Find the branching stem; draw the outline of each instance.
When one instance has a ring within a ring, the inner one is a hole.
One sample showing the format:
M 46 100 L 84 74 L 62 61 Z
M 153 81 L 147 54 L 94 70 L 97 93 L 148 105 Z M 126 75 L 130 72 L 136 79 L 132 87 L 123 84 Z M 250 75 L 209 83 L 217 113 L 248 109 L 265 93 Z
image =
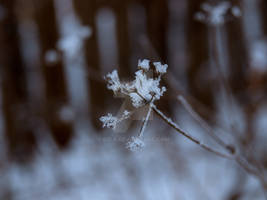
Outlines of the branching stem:
M 150 101 L 149 106 L 147 114 L 143 122 L 139 135 L 139 137 L 143 137 L 145 129 L 147 125 L 149 118 L 151 114 L 153 102 L 154 101 L 152 97 L 151 103 Z
M 210 147 L 205 144 L 204 144 L 197 139 L 192 136 L 184 131 L 174 122 L 169 118 L 164 115 L 154 104 L 152 104 L 152 108 L 156 114 L 160 117 L 173 128 L 179 133 L 181 134 L 190 140 L 204 149 L 217 155 L 225 158 L 232 159 L 233 159 L 233 157 L 229 155 L 222 153 Z
M 225 143 L 222 139 L 217 136 L 209 125 L 197 114 L 191 106 L 186 100 L 183 96 L 179 95 L 177 98 L 178 100 L 184 107 L 193 118 L 194 119 L 207 131 L 208 135 L 214 139 L 217 143 L 227 150 L 230 154 L 234 154 L 235 150 L 235 148 L 234 148 L 228 144 Z
M 183 96 L 179 95 L 177 98 L 181 103 L 184 107 L 189 113 L 207 132 L 214 140 L 232 155 L 234 159 L 243 169 L 249 173 L 254 175 L 259 178 L 260 182 L 261 181 L 264 188 L 267 188 L 267 183 L 266 183 L 260 170 L 256 168 L 250 163 L 242 156 L 237 152 L 236 153 L 236 148 L 227 144 L 215 134 L 211 127 L 195 112 L 191 106 L 186 100 Z

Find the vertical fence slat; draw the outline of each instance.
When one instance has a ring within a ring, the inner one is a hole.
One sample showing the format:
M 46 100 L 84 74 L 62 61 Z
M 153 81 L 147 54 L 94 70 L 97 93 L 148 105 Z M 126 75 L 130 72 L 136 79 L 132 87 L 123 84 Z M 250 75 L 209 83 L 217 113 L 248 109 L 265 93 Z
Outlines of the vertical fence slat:
M 89 113 L 91 118 L 92 124 L 95 128 L 100 129 L 101 125 L 99 119 L 100 115 L 101 117 L 105 111 L 106 105 L 111 103 L 108 98 L 108 93 L 106 89 L 106 85 L 103 79 L 103 74 L 101 74 L 101 69 L 99 63 L 99 49 L 97 43 L 96 21 L 96 17 L 99 7 L 99 3 L 102 3 L 95 0 L 86 1 L 78 0 L 74 0 L 74 5 L 77 11 L 77 13 L 83 24 L 88 25 L 92 30 L 92 34 L 85 44 L 86 59 L 88 67 L 89 91 L 89 100 L 90 98 Z
M 36 3 L 36 11 L 35 16 L 38 28 L 41 44 L 41 64 L 45 79 L 45 92 L 46 96 L 45 105 L 45 111 L 46 120 L 51 130 L 53 136 L 55 140 L 59 145 L 63 147 L 68 144 L 69 141 L 72 136 L 72 123 L 65 121 L 60 118 L 60 113 L 65 106 L 69 106 L 68 104 L 66 88 L 66 81 L 64 76 L 62 60 L 60 59 L 55 63 L 51 64 L 47 63 L 46 58 L 47 51 L 56 50 L 58 39 L 59 39 L 57 26 L 56 25 L 55 12 L 54 5 L 52 0 L 46 0 L 39 2 L 43 5 L 39 7 Z
M 200 103 L 201 103 L 209 108 L 214 108 L 213 96 L 212 91 L 213 90 L 210 78 L 206 75 L 210 74 L 209 58 L 208 47 L 208 29 L 207 25 L 200 22 L 195 19 L 195 15 L 201 8 L 201 4 L 206 1 L 202 1 L 204 0 L 198 1 L 194 1 L 192 0 L 188 2 L 188 17 L 187 15 L 188 21 L 187 30 L 188 56 L 188 71 L 187 69 L 188 83 L 189 91 L 195 99 L 198 99 Z M 209 119 L 211 113 L 205 114 L 196 108 L 197 112 L 201 113 L 206 119 Z M 205 80 L 199 80 L 200 76 Z
M 119 68 L 122 75 L 122 76 L 126 77 L 130 77 L 131 76 L 130 63 L 130 52 L 128 26 L 128 16 L 127 11 L 128 5 L 128 1 L 125 1 L 121 2 L 117 2 L 113 5 L 116 16 L 117 24 L 116 22 L 117 28 L 117 37 L 119 53 Z
M 3 109 L 5 117 L 5 127 L 9 150 L 11 157 L 19 161 L 26 161 L 31 157 L 36 142 L 32 129 L 31 131 L 30 120 L 31 114 L 27 104 L 26 78 L 25 71 L 25 67 L 22 62 L 19 44 L 20 44 L 18 32 L 18 23 L 14 11 L 15 5 L 15 1 L 5 1 L 1 3 L 7 9 L 7 15 L 0 23 L 0 54 L 1 76 L 3 88 Z

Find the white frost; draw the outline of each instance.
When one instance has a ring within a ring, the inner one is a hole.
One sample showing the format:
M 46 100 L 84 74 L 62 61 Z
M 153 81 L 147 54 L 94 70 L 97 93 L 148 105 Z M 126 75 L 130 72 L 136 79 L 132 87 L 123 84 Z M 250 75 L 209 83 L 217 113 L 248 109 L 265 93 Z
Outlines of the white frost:
M 126 148 L 134 152 L 136 152 L 142 150 L 145 146 L 145 144 L 143 140 L 142 141 L 140 137 L 133 137 L 135 136 L 131 137 L 130 141 L 126 144 Z
M 150 77 L 151 73 L 148 73 L 152 70 L 149 65 L 150 61 L 146 59 L 142 60 L 144 61 L 138 60 L 138 67 L 140 69 L 135 72 L 135 78 L 133 81 L 124 83 L 120 81 L 120 79 L 117 70 L 114 71 L 106 75 L 105 79 L 106 78 L 108 82 L 107 88 L 113 91 L 115 95 L 119 95 L 118 94 L 131 100 L 132 106 L 135 108 L 139 108 L 149 104 L 149 109 L 145 118 L 143 124 L 142 128 L 138 137 L 132 137 L 126 145 L 126 147 L 132 151 L 138 151 L 142 149 L 145 145 L 141 139 L 142 137 L 152 110 L 153 102 L 160 99 L 160 98 L 166 90 L 166 88 L 160 86 L 161 76 L 167 72 L 168 65 L 164 64 L 164 65 L 159 62 L 154 62 L 155 70 L 157 75 L 156 77 Z M 109 112 L 107 116 L 102 116 L 99 120 L 103 122 L 103 127 L 111 128 L 115 129 L 117 124 L 130 117 L 133 111 L 124 110 L 124 111 L 120 117 L 114 117 Z
M 113 90 L 114 93 L 119 91 L 121 89 L 122 85 L 121 85 L 117 70 L 113 70 L 112 73 L 108 73 L 106 76 L 106 78 L 108 81 L 108 83 L 107 88 L 111 90 Z
M 148 76 L 148 72 L 143 70 L 143 68 L 135 72 L 135 78 L 136 79 L 131 82 L 126 83 L 122 83 L 119 78 L 117 70 L 115 70 L 111 73 L 107 74 L 106 76 L 107 82 L 108 80 L 107 88 L 113 91 L 115 95 L 119 94 L 122 96 L 126 97 L 128 96 L 131 100 L 134 107 L 138 108 L 142 106 L 147 102 L 150 102 L 154 97 L 154 100 L 159 100 L 160 98 L 166 90 L 166 88 L 164 87 L 160 87 L 160 83 L 161 77 L 162 74 L 166 73 L 168 65 L 163 65 L 159 62 L 155 62 L 152 64 L 154 64 L 156 71 L 159 75 L 158 77 L 153 78 L 149 78 Z M 145 59 L 145 60 L 141 61 L 139 60 L 138 66 L 142 65 L 144 67 L 149 67 L 149 62 L 151 61 Z
M 137 93 L 133 92 L 134 93 L 130 93 L 129 95 L 131 99 L 132 103 L 133 106 L 137 108 L 138 108 L 144 105 L 144 101 Z
M 149 64 L 150 61 L 146 59 L 142 60 L 143 61 L 139 60 L 138 61 L 138 67 L 140 67 L 142 69 L 147 71 L 147 69 L 148 71 L 150 67 Z
M 148 78 L 146 74 L 145 74 L 140 70 L 135 73 L 136 77 L 135 82 L 134 84 L 137 91 L 145 100 L 150 101 L 151 102 L 153 95 L 155 100 L 161 99 L 160 98 L 166 90 L 165 86 L 161 88 L 159 87 L 160 83 L 160 78 L 152 79 L 153 78 Z
M 159 62 L 155 62 L 153 63 L 155 67 L 157 72 L 161 74 L 163 74 L 167 72 L 168 65 L 166 64 L 163 65 Z
M 100 119 L 100 120 L 103 124 L 103 128 L 105 127 L 115 129 L 118 122 L 118 118 L 113 116 L 111 113 L 108 113 L 107 116 L 102 116 Z

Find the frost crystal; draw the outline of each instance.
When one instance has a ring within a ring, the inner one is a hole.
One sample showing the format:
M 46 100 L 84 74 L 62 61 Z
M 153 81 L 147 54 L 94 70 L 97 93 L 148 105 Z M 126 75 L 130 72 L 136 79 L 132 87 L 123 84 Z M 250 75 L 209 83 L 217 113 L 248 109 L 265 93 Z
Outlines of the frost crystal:
M 168 65 L 167 64 L 163 65 L 159 62 L 155 62 L 153 63 L 155 67 L 157 72 L 161 74 L 163 74 L 167 72 L 167 69 Z
M 106 75 L 106 80 L 107 78 L 108 82 L 107 88 L 111 90 L 113 90 L 113 92 L 118 92 L 120 90 L 121 86 L 120 80 L 119 79 L 117 70 L 114 70 L 113 72 Z
M 131 99 L 132 103 L 133 106 L 137 108 L 142 106 L 143 104 L 144 106 L 144 101 L 138 94 L 133 92 L 134 93 L 130 93 L 129 95 Z
M 130 141 L 126 144 L 126 148 L 134 152 L 136 152 L 142 150 L 145 146 L 145 144 L 143 140 L 142 141 L 140 137 L 131 137 Z
M 126 110 L 125 110 L 120 118 L 116 117 L 115 117 L 110 113 L 109 113 L 105 116 L 100 117 L 100 120 L 103 124 L 103 128 L 105 127 L 115 129 L 118 123 L 119 123 L 124 120 L 129 118 L 130 117 L 132 113 Z
M 115 129 L 116 127 L 117 122 L 118 124 L 118 118 L 113 116 L 112 114 L 108 113 L 107 116 L 102 116 L 100 119 L 100 120 L 103 124 L 103 128 L 105 127 Z
M 122 117 L 126 119 L 129 118 L 131 113 L 127 110 L 124 110 Z
M 167 72 L 168 65 L 163 65 L 159 62 L 154 62 L 155 69 L 159 76 L 155 78 L 148 78 L 148 71 L 143 71 L 149 69 L 149 60 L 144 59 L 143 62 L 139 60 L 138 65 L 141 69 L 135 72 L 135 80 L 131 82 L 127 83 L 122 83 L 119 78 L 117 70 L 114 70 L 113 72 L 106 75 L 106 78 L 108 82 L 107 88 L 113 91 L 115 95 L 119 94 L 124 97 L 128 96 L 131 100 L 134 107 L 138 108 L 145 105 L 146 102 L 150 102 L 154 97 L 154 100 L 159 100 L 160 98 L 166 90 L 166 87 L 160 87 L 161 74 L 162 75 Z
M 150 67 L 149 64 L 150 61 L 146 59 L 142 60 L 144 61 L 138 60 L 138 67 L 140 67 L 142 69 L 147 71 L 147 69 L 148 71 Z

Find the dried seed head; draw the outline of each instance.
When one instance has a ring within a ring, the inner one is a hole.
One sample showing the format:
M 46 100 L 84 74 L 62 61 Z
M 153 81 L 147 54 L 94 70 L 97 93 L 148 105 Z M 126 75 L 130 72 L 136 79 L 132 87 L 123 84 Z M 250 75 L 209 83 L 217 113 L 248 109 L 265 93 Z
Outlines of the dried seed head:
M 116 127 L 117 122 L 118 124 L 118 118 L 113 116 L 111 113 L 109 113 L 105 116 L 100 117 L 100 120 L 103 124 L 103 128 L 105 127 L 115 129 Z
M 145 146 L 145 144 L 143 140 L 139 137 L 138 137 L 132 136 L 134 137 L 131 137 L 130 141 L 126 144 L 126 148 L 134 152 L 141 151 Z

